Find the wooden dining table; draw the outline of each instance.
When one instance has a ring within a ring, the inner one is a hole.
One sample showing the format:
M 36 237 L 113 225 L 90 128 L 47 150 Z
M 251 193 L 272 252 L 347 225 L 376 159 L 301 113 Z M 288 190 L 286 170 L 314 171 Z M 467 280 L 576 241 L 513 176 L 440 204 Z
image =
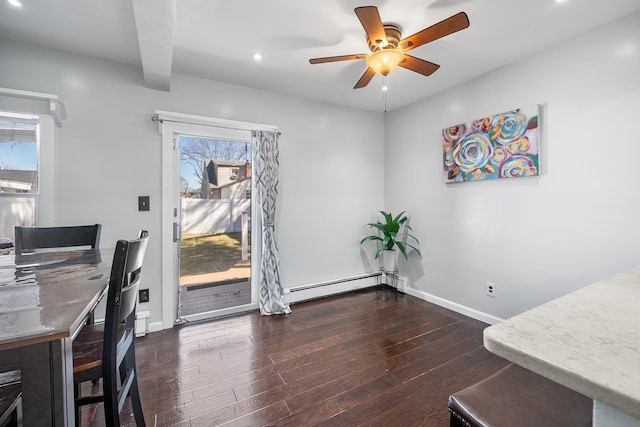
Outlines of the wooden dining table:
M 23 421 L 25 426 L 75 426 L 72 342 L 107 289 L 113 254 L 113 250 L 93 249 L 85 250 L 0 256 L 0 371 L 20 369 L 23 398 Z

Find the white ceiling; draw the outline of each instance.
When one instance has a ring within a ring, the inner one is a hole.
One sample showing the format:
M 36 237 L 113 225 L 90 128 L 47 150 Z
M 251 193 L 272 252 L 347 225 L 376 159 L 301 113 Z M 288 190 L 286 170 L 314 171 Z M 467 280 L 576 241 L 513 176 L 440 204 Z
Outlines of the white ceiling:
M 141 67 L 147 87 L 168 91 L 171 73 L 178 73 L 374 111 L 384 111 L 385 103 L 381 89 L 383 78 L 376 75 L 365 89 L 351 89 L 366 69 L 364 60 L 310 65 L 309 58 L 369 52 L 364 31 L 353 10 L 359 6 L 377 6 L 383 21 L 400 24 L 404 38 L 461 11 L 467 12 L 470 22 L 469 28 L 414 49 L 412 55 L 439 64 L 441 68 L 428 78 L 400 67 L 388 76 L 387 110 L 395 109 L 482 75 L 584 32 L 640 10 L 640 0 L 410 0 L 326 0 L 322 1 L 272 0 L 21 0 L 23 7 L 17 8 L 0 0 L 0 37 L 116 61 Z M 257 63 L 251 56 L 255 51 L 263 54 L 263 60 Z

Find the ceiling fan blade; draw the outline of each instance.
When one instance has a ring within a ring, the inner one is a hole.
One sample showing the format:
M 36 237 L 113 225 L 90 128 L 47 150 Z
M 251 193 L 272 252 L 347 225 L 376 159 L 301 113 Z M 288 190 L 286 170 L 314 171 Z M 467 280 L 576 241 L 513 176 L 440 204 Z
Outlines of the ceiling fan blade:
M 365 87 L 371 80 L 375 74 L 375 72 L 370 68 L 368 68 L 358 81 L 354 87 L 354 89 L 357 89 Z
M 444 20 L 406 38 L 400 41 L 399 48 L 405 52 L 425 44 L 469 27 L 469 21 L 466 13 L 461 12 Z
M 351 55 L 347 55 L 337 56 L 318 58 L 314 58 L 308 61 L 312 64 L 318 64 L 322 63 L 342 61 L 351 60 L 363 59 L 367 58 L 368 54 L 355 54 Z
M 354 10 L 360 21 L 370 41 L 379 47 L 385 47 L 388 43 L 383 23 L 382 22 L 378 10 L 375 6 L 367 6 L 365 7 L 356 7 Z
M 426 76 L 430 75 L 437 70 L 440 66 L 436 64 L 405 54 L 405 59 L 397 65 Z

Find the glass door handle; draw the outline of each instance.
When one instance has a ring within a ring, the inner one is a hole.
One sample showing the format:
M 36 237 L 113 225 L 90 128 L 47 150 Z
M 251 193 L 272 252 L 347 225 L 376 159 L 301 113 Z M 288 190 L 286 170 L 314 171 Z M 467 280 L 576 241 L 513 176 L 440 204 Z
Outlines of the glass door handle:
M 174 222 L 173 225 L 173 242 L 178 242 L 180 239 L 180 223 L 176 222 Z

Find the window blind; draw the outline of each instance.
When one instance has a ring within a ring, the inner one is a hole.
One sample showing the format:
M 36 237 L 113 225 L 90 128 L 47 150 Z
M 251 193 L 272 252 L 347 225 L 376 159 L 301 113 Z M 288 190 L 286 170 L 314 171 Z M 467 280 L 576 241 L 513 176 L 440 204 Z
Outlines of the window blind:
M 37 138 L 38 118 L 33 116 L 21 115 L 12 115 L 0 114 L 0 143 L 14 143 L 37 142 Z

